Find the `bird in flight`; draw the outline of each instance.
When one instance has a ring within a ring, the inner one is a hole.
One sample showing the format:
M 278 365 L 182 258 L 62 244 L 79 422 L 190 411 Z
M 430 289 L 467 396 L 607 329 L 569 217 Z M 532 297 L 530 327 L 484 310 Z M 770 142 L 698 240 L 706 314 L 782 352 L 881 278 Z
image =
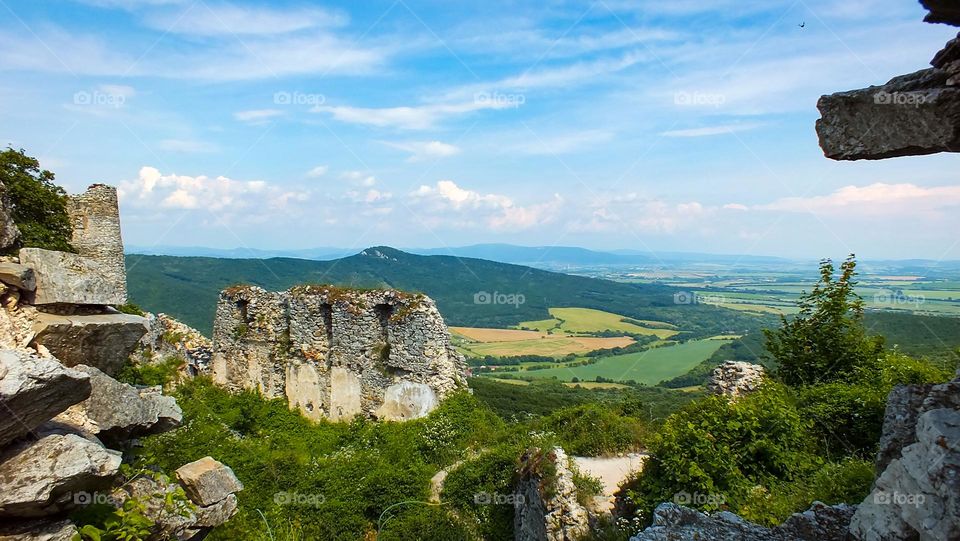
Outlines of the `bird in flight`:
M 806 21 L 802 22 L 798 25 L 800 28 L 804 28 L 805 26 L 805 22 Z

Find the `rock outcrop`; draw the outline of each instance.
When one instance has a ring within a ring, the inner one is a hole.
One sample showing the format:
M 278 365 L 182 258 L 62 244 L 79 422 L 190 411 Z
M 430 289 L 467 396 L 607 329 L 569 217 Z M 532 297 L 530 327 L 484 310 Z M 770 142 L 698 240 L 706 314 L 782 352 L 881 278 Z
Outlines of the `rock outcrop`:
M 159 362 L 172 356 L 182 359 L 184 363 L 184 376 L 189 377 L 209 374 L 213 355 L 213 346 L 212 342 L 196 330 L 171 317 L 164 314 L 146 314 L 147 331 L 141 340 L 138 349 L 134 354 L 149 362 Z
M 244 488 L 230 468 L 208 456 L 178 468 L 175 475 L 191 500 L 204 507 L 208 507 L 223 501 Z
M 65 367 L 56 361 L 42 358 L 24 351 L 16 350 L 0 350 L 0 444 L 0 448 L 14 440 L 28 434 L 40 425 L 73 405 L 86 399 L 92 393 L 89 375 Z
M 70 199 L 70 212 L 74 227 L 72 242 L 79 254 L 22 248 L 18 257 L 4 256 L 0 263 L 0 410 L 0 540 L 72 541 L 78 530 L 65 515 L 106 495 L 118 507 L 132 496 L 155 524 L 148 527 L 150 539 L 198 539 L 236 513 L 239 483 L 222 464 L 202 479 L 206 486 L 219 486 L 218 499 L 212 503 L 205 493 L 201 501 L 189 501 L 181 487 L 160 475 L 126 479 L 121 476 L 122 450 L 131 447 L 132 438 L 172 429 L 181 422 L 182 412 L 172 397 L 163 396 L 160 387 L 135 387 L 111 378 L 138 346 L 147 357 L 159 355 L 140 339 L 147 331 L 148 319 L 121 313 L 108 305 L 126 302 L 123 256 L 115 189 L 95 184 L 86 194 Z M 0 245 L 3 234 L 4 206 L 0 203 Z M 177 513 L 169 514 L 170 501 L 182 503 Z
M 463 358 L 450 343 L 448 330 L 433 301 L 427 297 L 390 290 L 350 290 L 326 286 L 301 286 L 286 292 L 272 293 L 256 287 L 234 287 L 221 293 L 214 328 L 213 378 L 215 382 L 233 389 L 257 389 L 269 397 L 285 397 L 291 407 L 314 419 L 348 420 L 358 414 L 386 420 L 405 420 L 425 416 L 441 400 L 465 384 L 466 367 Z
M 740 361 L 728 361 L 713 370 L 707 384 L 708 391 L 714 394 L 726 396 L 732 399 L 736 399 L 760 388 L 766 372 L 762 366 Z
M 822 117 L 815 123 L 821 146 L 827 157 L 840 160 L 881 159 L 893 157 L 960 151 L 960 33 L 957 38 L 951 41 L 930 61 L 933 67 L 891 79 L 885 85 L 822 96 L 817 105 Z M 957 25 L 957 8 L 955 3 L 942 0 L 924 0 L 923 4 L 930 11 L 925 20 L 929 22 L 942 22 Z
M 589 512 L 578 500 L 569 459 L 563 450 L 558 447 L 549 451 L 533 450 L 522 457 L 520 475 L 515 489 L 514 540 L 519 541 L 576 541 L 589 532 Z

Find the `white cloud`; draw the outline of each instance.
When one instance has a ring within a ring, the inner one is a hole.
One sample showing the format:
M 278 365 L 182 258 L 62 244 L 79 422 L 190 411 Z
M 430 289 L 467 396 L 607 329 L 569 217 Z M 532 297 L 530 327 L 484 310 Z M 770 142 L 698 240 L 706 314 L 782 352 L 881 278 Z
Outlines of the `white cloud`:
M 657 198 L 646 197 L 636 193 L 625 194 L 600 194 L 594 197 L 579 214 L 584 216 L 571 221 L 570 229 L 574 231 L 596 233 L 629 231 L 636 235 L 659 234 L 673 234 L 684 231 L 701 229 L 715 212 L 715 208 L 696 201 L 674 203 Z
M 327 165 L 318 165 L 309 170 L 306 174 L 307 177 L 314 178 L 318 178 L 324 176 L 328 172 L 329 168 Z
M 408 162 L 414 162 L 432 158 L 439 158 L 446 157 L 458 154 L 462 150 L 454 145 L 435 140 L 432 141 L 383 142 L 387 146 L 410 153 L 410 155 L 407 159 Z
M 615 134 L 611 131 L 601 130 L 587 130 L 551 136 L 540 137 L 540 130 L 535 130 L 535 135 L 530 135 L 526 142 L 513 146 L 519 151 L 530 154 L 546 155 L 563 154 L 582 151 L 594 146 L 611 140 Z
M 908 183 L 893 184 L 875 183 L 861 187 L 851 185 L 843 187 L 829 194 L 809 197 L 792 197 L 782 198 L 771 203 L 754 207 L 761 210 L 826 214 L 858 214 L 920 216 L 924 214 L 939 214 L 950 208 L 953 213 L 960 204 L 960 185 L 932 187 L 923 187 Z
M 294 9 L 282 10 L 259 7 L 201 2 L 191 4 L 183 10 L 152 13 L 145 18 L 149 27 L 165 32 L 178 33 L 202 36 L 212 36 L 225 35 L 231 36 L 283 34 L 321 27 L 335 27 L 345 25 L 349 19 L 345 14 L 316 9 Z
M 426 222 L 437 226 L 446 224 L 458 227 L 487 227 L 497 230 L 512 230 L 525 229 L 554 222 L 564 201 L 560 196 L 555 194 L 553 198 L 545 202 L 526 206 L 517 204 L 508 196 L 490 193 L 486 194 L 463 188 L 451 180 L 440 180 L 434 186 L 422 185 L 410 195 L 413 205 L 417 206 L 423 214 Z
M 667 137 L 700 137 L 736 133 L 755 129 L 761 126 L 758 122 L 751 124 L 731 124 L 687 129 L 673 130 L 662 132 L 660 135 Z
M 215 177 L 163 174 L 155 167 L 145 166 L 140 169 L 137 179 L 121 182 L 118 189 L 122 206 L 144 211 L 153 211 L 159 209 L 195 210 L 233 215 L 243 213 L 257 214 L 268 213 L 275 215 L 297 202 L 305 202 L 310 196 L 306 192 L 282 189 L 260 180 L 241 181 L 222 176 Z
M 344 171 L 340 176 L 354 186 L 369 187 L 376 184 L 376 177 L 367 173 L 359 171 Z
M 516 108 L 516 104 L 483 99 L 475 99 L 459 103 L 379 108 L 370 108 L 346 106 L 332 106 L 322 105 L 314 107 L 311 112 L 328 113 L 336 120 L 347 123 L 360 124 L 381 127 L 393 127 L 405 129 L 427 129 L 432 127 L 437 123 L 447 118 L 485 109 L 499 109 Z
M 183 153 L 205 153 L 216 152 L 219 148 L 215 145 L 208 142 L 193 140 L 169 139 L 159 141 L 158 149 L 165 151 Z
M 256 125 L 263 124 L 269 121 L 269 120 L 284 115 L 283 111 L 275 109 L 261 109 L 255 110 L 238 111 L 233 114 L 235 120 Z

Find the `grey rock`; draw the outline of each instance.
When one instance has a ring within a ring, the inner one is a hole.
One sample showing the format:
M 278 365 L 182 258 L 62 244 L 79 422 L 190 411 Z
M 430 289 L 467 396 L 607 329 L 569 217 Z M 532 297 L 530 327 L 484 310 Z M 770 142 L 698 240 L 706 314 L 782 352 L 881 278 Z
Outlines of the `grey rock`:
M 860 505 L 851 522 L 850 531 L 853 538 L 860 541 L 880 541 L 888 539 L 909 539 L 954 541 L 960 539 L 960 410 L 944 408 L 926 411 L 919 416 L 916 429 L 916 442 L 904 448 L 900 458 L 892 461 L 876 481 L 873 491 Z
M 920 0 L 920 3 L 930 12 L 925 16 L 924 21 L 930 23 L 944 23 L 956 26 L 960 26 L 960 7 L 955 0 Z
M 0 541 L 71 541 L 77 532 L 76 527 L 68 520 L 57 520 L 53 521 L 39 520 L 27 520 L 25 521 L 6 521 L 0 525 Z
M 101 304 L 123 304 L 126 300 L 126 278 L 125 261 L 121 231 L 117 192 L 115 187 L 102 184 L 93 184 L 82 194 L 71 196 L 68 201 L 67 209 L 71 219 L 73 230 L 71 244 L 80 255 L 96 262 L 101 270 L 101 277 L 111 285 L 114 299 L 123 299 Z
M 814 502 L 809 510 L 799 513 L 794 513 L 781 525 L 774 529 L 785 537 L 803 540 L 834 541 L 845 541 L 851 520 L 857 509 L 856 506 L 844 504 L 828 506 L 820 502 Z
M 740 361 L 732 361 L 728 360 L 713 370 L 706 387 L 711 393 L 725 396 L 735 399 L 750 393 L 760 388 L 766 373 L 762 366 Z
M 42 358 L 19 350 L 0 350 L 0 443 L 0 447 L 33 431 L 38 426 L 62 412 L 72 405 L 84 400 L 91 394 L 91 386 L 88 375 L 65 367 L 55 360 Z
M 34 326 L 35 342 L 45 347 L 65 365 L 72 366 L 83 364 L 93 366 L 110 375 L 115 374 L 124 364 L 147 330 L 146 319 L 140 316 L 118 313 L 68 316 L 40 313 Z
M 41 517 L 59 513 L 77 506 L 75 492 L 93 492 L 107 485 L 116 474 L 121 463 L 121 453 L 107 449 L 98 443 L 72 433 L 52 433 L 34 441 L 26 441 L 10 446 L 0 454 L 0 517 Z
M 36 288 L 36 278 L 33 269 L 27 266 L 15 263 L 7 262 L 0 262 L 0 282 L 10 285 L 25 291 L 34 291 Z
M 917 421 L 920 415 L 927 411 L 944 408 L 960 409 L 960 379 L 941 384 L 911 385 L 897 385 L 888 396 L 877 460 L 877 471 L 881 472 L 895 459 L 899 458 L 903 448 L 917 441 L 916 436 Z
M 136 388 L 128 384 L 119 382 L 108 376 L 96 368 L 78 364 L 77 370 L 89 375 L 92 391 L 86 400 L 73 406 L 56 420 L 75 426 L 96 436 L 107 445 L 120 446 L 130 438 L 163 432 L 179 426 L 182 421 L 182 412 L 173 397 L 162 395 L 159 387 Z
M 126 303 L 126 298 L 124 291 L 117 288 L 116 282 L 108 277 L 102 264 L 96 260 L 77 254 L 33 248 L 22 248 L 19 253 L 21 264 L 34 268 L 37 282 L 33 303 L 39 305 L 54 304 L 101 305 L 113 305 Z
M 230 495 L 243 489 L 243 486 L 230 468 L 209 456 L 182 466 L 176 470 L 176 475 L 181 485 L 189 498 L 200 506 L 207 507 L 215 504 L 225 499 Z
M 555 467 L 555 473 L 552 484 L 553 490 L 549 495 L 543 491 L 544 480 L 539 473 L 539 465 L 533 463 L 541 453 L 536 450 L 529 452 L 522 458 L 521 474 L 515 489 L 514 524 L 514 540 L 519 541 L 573 541 L 581 538 L 589 532 L 589 514 L 586 508 L 579 502 L 568 457 L 562 449 L 557 447 L 545 454 L 542 459 L 551 461 Z
M 148 313 L 146 317 L 148 330 L 141 340 L 137 350 L 134 354 L 138 362 L 145 359 L 149 362 L 159 362 L 169 357 L 173 356 L 184 360 L 184 375 L 189 377 L 209 374 L 211 361 L 213 356 L 213 347 L 212 342 L 198 331 L 165 314 L 154 314 Z
M 815 124 L 821 147 L 827 157 L 838 160 L 881 159 L 894 157 L 960 151 L 960 88 L 946 85 L 951 74 L 936 67 L 893 78 L 886 85 L 822 96 L 816 104 L 822 116 Z
M 13 207 L 9 196 L 4 185 L 0 182 L 0 251 L 6 251 L 16 246 L 20 239 L 21 233 L 13 220 Z

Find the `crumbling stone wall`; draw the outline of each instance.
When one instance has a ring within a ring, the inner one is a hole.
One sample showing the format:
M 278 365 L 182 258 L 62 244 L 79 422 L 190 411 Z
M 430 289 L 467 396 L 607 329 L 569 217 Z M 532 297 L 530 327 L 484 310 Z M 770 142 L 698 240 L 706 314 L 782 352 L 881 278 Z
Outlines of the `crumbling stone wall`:
M 102 269 L 102 274 L 114 287 L 118 295 L 126 299 L 126 276 L 124 254 L 121 231 L 117 192 L 115 187 L 102 184 L 92 184 L 86 192 L 69 198 L 67 209 L 72 221 L 73 231 L 71 243 L 80 255 L 96 261 Z
M 285 397 L 291 407 L 314 419 L 347 420 L 358 414 L 389 420 L 404 420 L 425 416 L 442 399 L 458 388 L 465 386 L 466 364 L 450 343 L 448 330 L 433 301 L 427 297 L 390 290 L 357 291 L 326 286 L 300 286 L 285 292 L 268 292 L 260 288 L 241 286 L 221 292 L 214 328 L 213 378 L 216 382 L 233 389 L 257 389 L 267 397 Z

